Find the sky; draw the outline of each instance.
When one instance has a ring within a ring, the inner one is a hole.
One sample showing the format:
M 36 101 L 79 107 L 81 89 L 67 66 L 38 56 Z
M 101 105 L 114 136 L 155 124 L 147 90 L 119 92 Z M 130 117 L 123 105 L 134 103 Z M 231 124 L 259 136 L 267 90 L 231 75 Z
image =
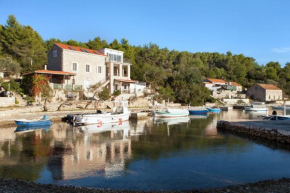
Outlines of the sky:
M 195 52 L 214 52 L 225 53 L 229 51 L 235 54 L 241 54 L 255 58 L 260 65 L 273 61 L 278 61 L 283 66 L 290 61 L 290 0 L 171 0 L 112 0 L 108 1 L 90 0 L 79 1 L 71 0 L 27 0 L 23 1 L 17 0 L 0 0 L 0 24 L 5 25 L 9 14 L 14 14 L 19 22 L 23 25 L 29 25 L 41 35 L 44 40 L 55 38 L 67 41 L 71 39 L 82 42 L 86 42 L 98 36 L 102 39 L 106 39 L 110 43 L 115 39 L 120 40 L 126 37 L 131 45 L 142 46 L 149 43 L 155 43 L 161 48 L 166 48 L 173 50 Z

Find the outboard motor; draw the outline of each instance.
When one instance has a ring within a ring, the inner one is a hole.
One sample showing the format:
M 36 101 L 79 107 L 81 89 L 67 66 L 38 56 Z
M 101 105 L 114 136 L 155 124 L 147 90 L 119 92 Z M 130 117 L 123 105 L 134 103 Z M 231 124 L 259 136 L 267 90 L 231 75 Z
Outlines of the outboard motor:
M 44 115 L 42 119 L 43 120 L 49 120 L 49 117 L 46 115 Z

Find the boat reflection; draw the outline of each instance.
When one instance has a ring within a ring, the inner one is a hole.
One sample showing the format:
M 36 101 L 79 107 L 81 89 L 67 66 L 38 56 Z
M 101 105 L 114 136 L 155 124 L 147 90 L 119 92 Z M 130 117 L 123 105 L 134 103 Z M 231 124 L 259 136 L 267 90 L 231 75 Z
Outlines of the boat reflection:
M 188 123 L 190 119 L 189 117 L 180 117 L 178 118 L 156 118 L 154 119 L 154 123 L 158 124 L 159 123 L 167 123 L 167 125 L 173 125 L 185 123 Z
M 16 128 L 14 132 L 19 134 L 22 133 L 30 132 L 38 130 L 42 130 L 42 129 L 47 132 L 47 130 L 48 132 L 51 126 L 50 125 L 46 125 L 44 126 L 23 126 L 19 127 L 19 126 Z
M 192 119 L 207 119 L 208 115 L 206 114 L 196 114 L 194 115 L 190 115 L 189 118 Z

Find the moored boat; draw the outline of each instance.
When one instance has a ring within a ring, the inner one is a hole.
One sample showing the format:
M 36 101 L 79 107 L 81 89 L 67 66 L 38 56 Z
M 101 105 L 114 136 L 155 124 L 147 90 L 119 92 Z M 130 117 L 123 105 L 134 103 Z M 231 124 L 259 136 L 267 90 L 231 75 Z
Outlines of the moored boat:
M 189 111 L 186 109 L 167 109 L 164 111 L 155 111 L 154 113 L 154 117 L 159 118 L 168 118 L 181 117 L 185 117 L 189 115 Z
M 201 114 L 205 114 L 209 112 L 208 109 L 207 109 L 203 107 L 189 107 L 189 113 L 190 115 Z
M 218 113 L 221 112 L 221 109 L 217 107 L 218 108 L 208 108 L 206 109 L 210 112 Z
M 244 107 L 244 110 L 247 111 L 267 111 L 268 110 L 267 106 L 263 105 L 250 105 L 252 106 L 248 106 Z
M 76 119 L 74 123 L 77 125 L 99 124 L 110 123 L 121 122 L 130 120 L 129 119 L 130 113 L 131 113 L 128 109 L 128 101 L 122 101 L 118 102 L 115 102 L 114 105 L 113 112 L 111 113 L 104 113 L 100 112 L 96 113 L 91 113 L 80 115 L 79 114 L 78 119 Z
M 287 111 L 290 110 L 290 106 L 272 106 L 270 107 L 274 110 L 282 110 L 286 109 Z
M 33 127 L 34 126 L 44 126 L 51 125 L 52 123 L 51 119 L 50 121 L 49 118 L 49 117 L 45 115 L 44 115 L 42 119 L 34 120 L 22 119 L 14 120 L 17 126 L 25 126 L 29 127 L 29 126 Z
M 290 116 L 288 115 L 273 115 L 269 116 L 263 116 L 263 120 L 290 120 Z

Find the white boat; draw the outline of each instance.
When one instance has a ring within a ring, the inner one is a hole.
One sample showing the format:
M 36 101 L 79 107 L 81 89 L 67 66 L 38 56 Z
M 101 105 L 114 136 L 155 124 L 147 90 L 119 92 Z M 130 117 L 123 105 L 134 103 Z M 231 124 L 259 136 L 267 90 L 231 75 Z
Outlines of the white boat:
M 273 110 L 284 110 L 284 107 L 287 111 L 290 110 L 290 106 L 271 106 Z
M 168 108 L 164 111 L 155 111 L 154 113 L 154 117 L 159 118 L 166 118 L 183 117 L 187 117 L 189 115 L 189 111 L 186 109 L 170 109 Z
M 75 124 L 81 125 L 96 124 L 112 123 L 128 121 L 131 112 L 128 109 L 128 101 L 121 101 L 119 102 L 115 102 L 114 105 L 113 112 L 111 113 L 97 113 L 85 114 L 81 115 L 80 121 Z
M 250 106 L 245 106 L 244 109 L 246 111 L 268 111 L 268 108 L 264 103 L 260 102 L 255 102 Z

